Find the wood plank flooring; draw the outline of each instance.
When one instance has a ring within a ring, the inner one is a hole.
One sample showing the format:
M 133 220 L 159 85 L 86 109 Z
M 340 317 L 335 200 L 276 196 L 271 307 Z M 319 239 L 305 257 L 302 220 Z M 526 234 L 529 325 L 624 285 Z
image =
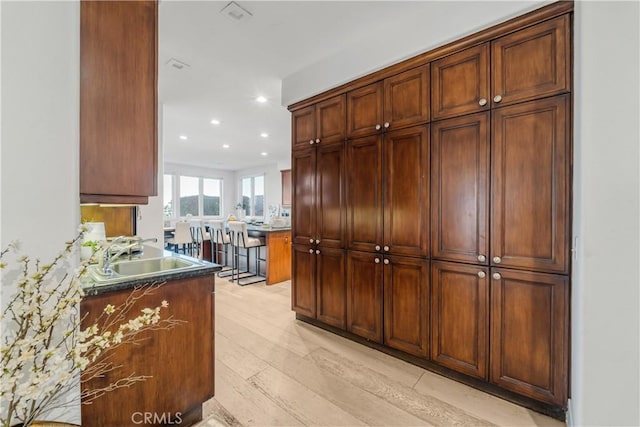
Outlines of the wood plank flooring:
M 307 324 L 296 320 L 290 308 L 290 281 L 267 287 L 263 283 L 242 287 L 232 284 L 224 279 L 216 278 L 216 385 L 216 396 L 204 404 L 203 412 L 204 418 L 198 427 L 221 426 L 468 426 L 537 426 L 560 427 L 564 423 L 523 408 Z

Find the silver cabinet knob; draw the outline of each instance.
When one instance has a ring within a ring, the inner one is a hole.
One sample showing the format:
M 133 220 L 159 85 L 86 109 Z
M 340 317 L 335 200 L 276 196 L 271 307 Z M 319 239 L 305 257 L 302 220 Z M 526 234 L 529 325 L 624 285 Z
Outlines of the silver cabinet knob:
M 381 129 L 381 125 L 379 124 L 378 123 L 375 127 L 376 130 L 380 130 Z
M 315 252 L 316 254 L 320 254 L 320 250 L 316 250 Z
M 309 142 L 310 145 L 313 145 L 314 143 L 313 139 L 312 141 L 311 139 Z
M 310 243 L 313 244 L 314 242 L 314 240 L 312 239 L 310 239 Z
M 385 122 L 384 124 L 384 128 L 389 128 L 390 124 L 389 122 Z
M 386 252 L 388 252 L 390 248 L 388 247 L 390 246 L 384 246 L 383 250 Z
M 315 143 L 320 143 L 320 139 L 318 137 L 315 141 Z
M 309 253 L 312 254 L 314 253 L 314 250 L 313 249 L 309 249 Z
M 487 99 L 483 98 L 481 98 L 478 103 L 481 106 L 485 106 L 487 103 Z
M 486 261 L 486 257 L 483 255 L 478 255 L 477 258 L 479 262 L 484 262 Z
M 376 245 L 375 248 L 376 251 L 380 251 L 381 247 L 378 245 Z
M 320 242 L 321 241 L 317 239 L 316 241 L 315 239 L 315 244 L 319 244 Z
M 497 256 L 493 257 L 493 262 L 497 264 L 500 264 L 501 262 L 501 258 Z
M 384 259 L 384 261 L 383 261 L 385 265 L 391 264 L 390 263 L 389 259 Z
M 497 103 L 501 102 L 502 98 L 502 96 L 500 95 L 496 95 L 493 99 L 494 102 Z
M 379 258 L 375 258 L 374 261 L 377 265 L 378 264 L 380 263 L 380 259 Z
M 501 275 L 498 273 L 493 273 L 493 276 L 492 274 L 493 279 L 497 280 L 501 279 Z
M 484 278 L 486 277 L 486 273 L 483 271 L 479 271 L 477 274 L 478 277 L 480 278 Z

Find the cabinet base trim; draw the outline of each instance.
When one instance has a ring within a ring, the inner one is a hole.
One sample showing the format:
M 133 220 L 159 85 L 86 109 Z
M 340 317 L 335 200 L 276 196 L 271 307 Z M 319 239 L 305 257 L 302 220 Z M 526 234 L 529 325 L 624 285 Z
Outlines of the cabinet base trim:
M 566 408 L 559 407 L 537 401 L 503 389 L 495 385 L 457 372 L 446 368 L 429 361 L 400 351 L 366 339 L 349 332 L 323 323 L 315 319 L 296 313 L 296 319 L 344 337 L 407 362 L 436 373 L 448 378 L 485 392 L 532 410 L 562 421 L 566 420 Z

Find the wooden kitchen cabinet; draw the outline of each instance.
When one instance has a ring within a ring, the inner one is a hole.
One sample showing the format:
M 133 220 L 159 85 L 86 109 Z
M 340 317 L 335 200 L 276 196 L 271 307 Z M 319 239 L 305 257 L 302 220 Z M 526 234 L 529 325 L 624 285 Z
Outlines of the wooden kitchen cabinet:
M 292 252 L 292 281 L 295 285 L 291 289 L 291 294 L 292 310 L 299 314 L 312 318 L 316 318 L 317 309 L 316 304 L 317 291 L 316 288 L 316 261 L 315 250 L 308 245 L 294 245 Z
M 80 3 L 80 184 L 80 203 L 111 203 L 146 204 L 149 196 L 157 195 L 157 166 L 158 156 L 157 133 L 157 57 L 158 5 L 156 0 L 132 1 L 91 1 L 85 0 Z
M 83 390 L 98 389 L 132 374 L 150 377 L 129 387 L 118 388 L 88 404 L 81 405 L 83 427 L 117 427 L 131 425 L 133 413 L 153 413 L 166 415 L 168 423 L 178 424 L 177 416 L 182 418 L 181 425 L 191 425 L 202 418 L 202 403 L 214 396 L 214 274 L 186 279 L 170 280 L 148 295 L 136 301 L 129 312 L 131 318 L 136 317 L 141 309 L 159 306 L 164 299 L 170 303 L 162 316 L 185 321 L 169 330 L 155 330 L 144 333 L 141 341 L 134 346 L 124 345 L 116 349 L 109 357 L 116 368 L 100 378 L 93 378 L 82 383 Z M 83 318 L 83 328 L 91 325 L 109 303 L 116 306 L 124 303 L 131 294 L 131 288 L 86 297 L 80 303 L 80 313 Z
M 493 113 L 492 122 L 493 145 L 492 149 L 491 246 L 491 265 L 546 272 L 569 273 L 570 226 L 570 204 L 569 200 L 571 159 L 570 128 L 570 100 L 568 94 L 496 109 Z
M 430 102 L 429 93 L 430 87 L 429 64 L 394 75 L 378 82 L 354 90 L 347 93 L 347 138 L 355 138 L 378 133 L 382 131 L 391 130 L 414 125 L 428 121 L 430 114 Z
M 564 405 L 567 398 L 567 384 L 569 348 L 568 339 L 569 319 L 568 315 L 569 281 L 567 276 L 536 273 L 498 268 L 493 268 L 491 279 L 491 347 L 490 380 L 501 387 L 538 400 L 557 405 Z
M 427 257 L 429 246 L 429 125 L 423 125 L 389 132 L 382 136 L 370 136 L 347 141 L 347 161 L 349 165 L 347 177 L 347 245 L 349 249 L 356 250 Z
M 292 146 L 294 149 L 307 147 L 311 145 L 322 143 L 342 142 L 345 138 L 345 95 L 340 95 L 307 107 L 293 113 L 292 118 Z
M 431 125 L 432 168 L 431 173 L 431 258 L 488 265 L 489 259 L 489 202 L 490 132 L 489 113 L 479 113 L 436 122 Z
M 382 256 L 378 254 L 354 251 L 347 251 L 347 331 L 377 343 L 383 343 L 383 295 Z
M 282 195 L 281 204 L 284 207 L 290 207 L 292 203 L 292 185 L 291 168 L 286 170 L 282 170 L 281 173 Z
M 270 285 L 282 282 L 291 278 L 291 231 L 272 231 L 266 234 L 266 257 L 267 261 L 266 278 L 266 284 Z
M 429 261 L 425 259 L 396 256 L 385 256 L 382 262 L 383 266 L 384 324 L 384 345 L 424 358 L 428 356 L 429 346 Z
M 431 358 L 433 362 L 462 373 L 482 379 L 488 379 L 489 348 L 489 268 L 451 262 L 431 261 Z

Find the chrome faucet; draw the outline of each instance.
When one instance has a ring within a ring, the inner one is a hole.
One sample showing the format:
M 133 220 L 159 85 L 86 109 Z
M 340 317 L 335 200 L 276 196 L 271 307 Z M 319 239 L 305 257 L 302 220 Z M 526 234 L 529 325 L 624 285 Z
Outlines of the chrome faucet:
M 111 275 L 113 272 L 110 266 L 114 260 L 124 253 L 128 251 L 130 252 L 132 248 L 146 242 L 157 242 L 157 238 L 142 239 L 138 237 L 124 236 L 119 236 L 114 239 L 111 242 L 104 250 L 102 267 L 100 272 L 105 275 Z M 129 243 L 112 254 L 112 247 L 116 244 L 127 240 Z

